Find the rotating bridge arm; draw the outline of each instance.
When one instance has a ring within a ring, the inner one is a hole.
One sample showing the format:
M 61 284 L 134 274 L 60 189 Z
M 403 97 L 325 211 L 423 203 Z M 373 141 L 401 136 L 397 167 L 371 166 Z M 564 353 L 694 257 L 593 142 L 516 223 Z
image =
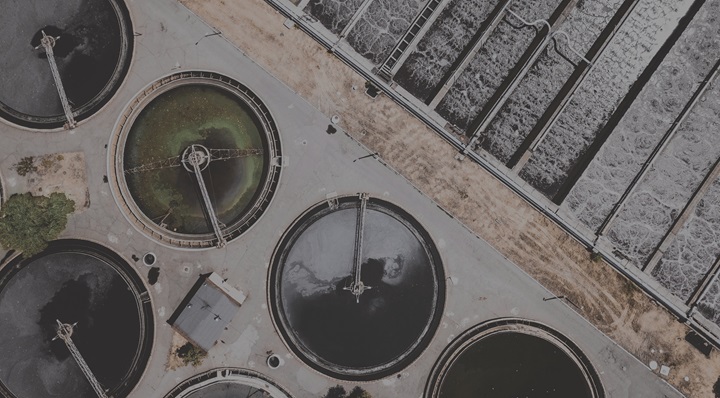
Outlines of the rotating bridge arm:
M 59 72 L 54 56 L 53 48 L 58 37 L 47 36 L 43 30 L 41 32 L 43 36 L 41 40 L 41 45 L 45 50 L 57 91 L 59 95 L 65 116 L 67 121 L 66 128 L 71 129 L 75 128 L 77 124 L 74 118 Z M 36 49 L 40 47 L 39 45 Z
M 263 149 L 252 148 L 248 149 L 209 149 L 211 160 L 226 160 L 254 156 L 261 156 L 263 153 Z M 167 168 L 178 167 L 182 165 L 182 155 L 181 155 L 144 164 L 124 170 L 124 174 L 134 174 Z
M 355 241 L 353 263 L 353 280 L 350 286 L 343 289 L 350 291 L 356 298 L 356 302 L 359 303 L 360 296 L 367 290 L 372 289 L 372 287 L 364 285 L 361 278 L 362 272 L 362 251 L 363 243 L 364 227 L 367 203 L 369 197 L 367 193 L 361 193 L 360 198 L 361 202 L 358 210 L 356 226 Z
M 58 320 L 56 320 L 58 327 L 55 339 L 59 338 L 64 342 L 73 357 L 95 392 L 99 398 L 108 398 L 103 388 L 95 377 L 94 375 L 77 348 L 74 344 L 71 338 L 75 324 L 71 325 L 62 323 Z
M 198 184 L 201 191 L 201 194 L 214 232 L 218 240 L 218 249 L 226 245 L 226 240 L 222 233 L 216 213 L 210 199 L 200 166 L 203 163 L 202 156 L 206 156 L 201 152 L 196 150 L 196 145 L 191 145 L 188 158 L 183 160 L 184 162 L 189 163 L 192 167 Z M 210 163 L 210 158 L 208 155 L 206 162 Z

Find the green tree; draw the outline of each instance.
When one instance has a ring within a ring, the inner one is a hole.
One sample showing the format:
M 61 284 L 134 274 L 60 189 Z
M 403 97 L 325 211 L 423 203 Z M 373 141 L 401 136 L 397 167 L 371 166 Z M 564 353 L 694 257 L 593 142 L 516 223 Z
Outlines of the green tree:
M 348 398 L 372 398 L 372 396 L 366 391 L 357 385 L 350 393 L 347 397 Z
M 203 360 L 207 355 L 203 350 L 197 347 L 193 343 L 188 342 L 176 350 L 177 356 L 182 359 L 183 363 L 186 365 L 190 364 L 196 367 L 202 364 Z
M 336 387 L 331 387 L 323 398 L 372 398 L 372 396 L 366 391 L 357 385 L 348 395 L 345 389 L 339 385 L 334 386 Z
M 338 385 L 334 386 L 336 387 L 331 387 L 323 398 L 346 398 L 346 391 L 342 386 Z
M 22 252 L 24 257 L 30 257 L 40 252 L 46 248 L 48 242 L 57 238 L 67 225 L 67 215 L 74 211 L 74 201 L 68 199 L 64 193 L 52 193 L 49 197 L 43 196 L 34 196 L 29 193 L 12 195 L 0 210 L 0 245 L 7 250 L 14 249 Z

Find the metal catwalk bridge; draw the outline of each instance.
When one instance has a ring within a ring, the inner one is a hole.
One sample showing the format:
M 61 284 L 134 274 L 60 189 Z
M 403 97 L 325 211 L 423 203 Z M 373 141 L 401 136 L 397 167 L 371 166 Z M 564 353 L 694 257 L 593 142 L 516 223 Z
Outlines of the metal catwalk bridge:
M 187 170 L 191 171 L 195 174 L 198 185 L 201 191 L 202 197 L 214 232 L 218 240 L 217 248 L 222 248 L 227 242 L 223 235 L 218 218 L 210 199 L 204 179 L 202 175 L 202 170 L 208 166 L 212 158 L 209 150 L 201 145 L 193 144 L 184 151 L 182 158 L 182 162 Z
M 361 193 L 359 197 L 361 201 L 360 206 L 358 209 L 356 227 L 353 270 L 353 280 L 350 285 L 343 288 L 343 289 L 351 292 L 356 298 L 356 302 L 359 303 L 360 296 L 367 290 L 372 289 L 372 287 L 364 285 L 361 279 L 362 269 L 362 251 L 364 228 L 366 209 L 368 198 L 368 193 Z
M 85 361 L 77 348 L 74 344 L 71 337 L 72 336 L 75 324 L 64 324 L 57 320 L 56 321 L 58 326 L 56 337 L 52 340 L 60 338 L 64 342 L 68 349 L 95 392 L 99 398 L 108 398 L 107 394 L 94 375 Z
M 41 45 L 36 47 L 34 48 L 37 49 L 42 46 L 45 50 L 55 84 L 57 90 L 59 95 L 65 116 L 67 121 L 65 127 L 68 129 L 74 129 L 77 125 L 75 120 L 59 73 L 56 62 L 55 63 L 53 48 L 56 42 L 60 37 L 47 36 L 44 31 L 41 31 L 42 34 Z
M 210 155 L 210 160 L 227 160 L 235 158 L 239 158 L 253 156 L 259 156 L 263 154 L 263 149 L 249 148 L 251 149 L 207 149 Z M 125 174 L 133 174 L 167 168 L 178 167 L 183 164 L 183 155 L 179 155 L 174 157 L 164 159 L 123 170 Z

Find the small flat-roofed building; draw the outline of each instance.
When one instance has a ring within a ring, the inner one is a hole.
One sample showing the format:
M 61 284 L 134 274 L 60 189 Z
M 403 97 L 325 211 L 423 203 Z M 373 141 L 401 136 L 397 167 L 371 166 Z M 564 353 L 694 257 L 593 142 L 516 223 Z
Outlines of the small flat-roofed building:
M 232 320 L 239 310 L 246 297 L 242 292 L 229 285 L 217 273 L 209 273 L 201 276 L 175 311 L 168 321 L 177 332 L 199 348 L 207 352 L 214 346 L 225 328 Z

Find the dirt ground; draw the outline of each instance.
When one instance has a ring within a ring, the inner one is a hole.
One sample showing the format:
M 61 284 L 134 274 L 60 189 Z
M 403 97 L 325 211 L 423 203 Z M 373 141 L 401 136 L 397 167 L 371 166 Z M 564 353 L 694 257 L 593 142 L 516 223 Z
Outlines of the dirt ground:
M 381 96 L 373 100 L 364 94 L 364 80 L 299 29 L 289 29 L 283 26 L 284 18 L 262 0 L 247 0 L 232 2 L 221 0 L 180 0 L 183 4 L 221 32 L 248 56 L 328 116 L 339 115 L 341 126 L 357 140 L 378 153 L 383 160 L 474 232 L 487 241 L 555 294 L 564 295 L 578 305 L 580 313 L 593 324 L 646 364 L 653 360 L 672 367 L 668 381 L 690 397 L 713 397 L 712 388 L 720 373 L 720 354 L 714 350 L 708 359 L 683 339 L 689 329 L 604 262 L 591 260 L 586 249 L 479 166 L 468 160 L 455 160 L 456 151 L 438 135 L 387 97 Z
M 173 333 L 171 344 L 167 359 L 166 366 L 166 370 L 175 370 L 182 367 L 186 366 L 182 359 L 177 355 L 177 350 L 188 342 L 183 336 L 178 333 Z
M 24 176 L 27 182 L 27 190 L 36 196 L 46 196 L 55 192 L 64 192 L 68 198 L 74 201 L 76 213 L 90 206 L 87 183 L 86 166 L 84 153 L 80 152 L 72 153 L 56 153 L 35 157 L 33 161 L 36 171 L 30 172 Z

